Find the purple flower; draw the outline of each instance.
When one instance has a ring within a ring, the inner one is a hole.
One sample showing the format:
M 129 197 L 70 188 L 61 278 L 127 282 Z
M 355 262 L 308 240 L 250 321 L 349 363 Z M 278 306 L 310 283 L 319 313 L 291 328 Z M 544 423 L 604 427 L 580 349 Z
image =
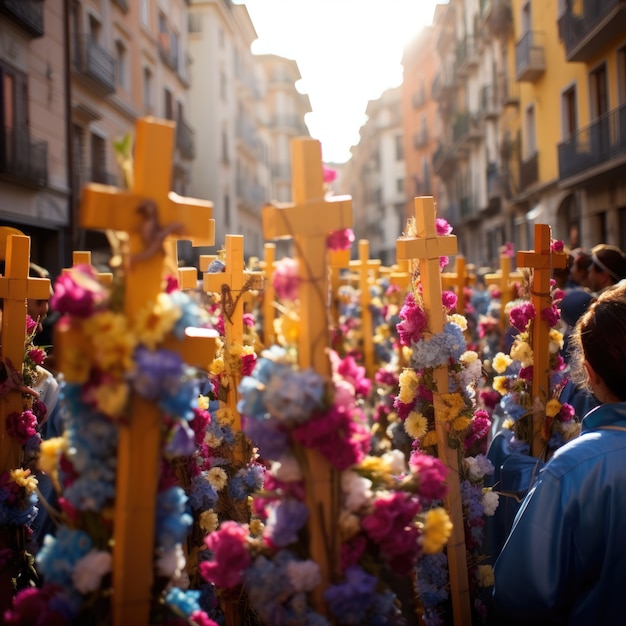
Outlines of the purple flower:
M 309 517 L 309 512 L 305 503 L 292 498 L 288 498 L 281 501 L 272 502 L 267 508 L 268 515 L 264 531 L 264 537 L 272 546 L 281 548 L 297 542 L 298 538 L 298 533 L 306 523 Z

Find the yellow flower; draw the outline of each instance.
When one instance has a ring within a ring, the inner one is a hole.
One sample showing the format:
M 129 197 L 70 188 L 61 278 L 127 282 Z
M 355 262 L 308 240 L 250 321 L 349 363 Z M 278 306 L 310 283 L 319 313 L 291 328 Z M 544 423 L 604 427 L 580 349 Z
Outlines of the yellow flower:
M 513 344 L 510 351 L 510 355 L 512 359 L 520 361 L 523 367 L 529 367 L 533 365 L 534 355 L 531 346 L 527 342 L 523 341 L 518 338 Z
M 251 520 L 249 525 L 249 529 L 251 536 L 260 536 L 263 531 L 265 526 L 261 520 L 257 518 Z
M 502 427 L 506 429 L 511 430 L 513 429 L 515 423 L 513 419 L 509 418 L 508 418 L 503 421 Z
M 67 440 L 63 437 L 58 437 L 45 440 L 43 440 L 40 445 L 40 452 L 38 462 L 39 469 L 45 473 L 52 475 L 57 469 L 58 460 L 62 452 L 67 451 Z
M 559 413 L 561 409 L 561 404 L 558 399 L 554 398 L 548 401 L 545 408 L 545 412 L 548 417 L 556 417 Z
M 212 509 L 210 509 L 201 513 L 199 517 L 199 525 L 202 531 L 206 534 L 215 531 L 218 527 L 218 517 L 216 513 L 214 513 Z
M 152 350 L 156 349 L 157 344 L 161 343 L 167 334 L 173 327 L 176 321 L 181 317 L 182 313 L 181 309 L 173 304 L 172 299 L 165 293 L 158 294 L 156 302 L 150 303 L 137 314 L 134 321 L 134 332 L 140 343 Z
M 211 448 L 217 448 L 223 443 L 223 438 L 217 436 L 210 431 L 206 431 L 204 441 Z
M 507 367 L 511 365 L 512 361 L 511 357 L 504 353 L 500 352 L 495 355 L 492 362 L 492 366 L 495 372 L 499 374 L 503 374 L 506 371 Z
M 502 395 L 506 395 L 508 392 L 508 378 L 505 376 L 495 376 L 492 383 L 493 389 Z
M 549 337 L 550 343 L 549 347 L 549 351 L 551 354 L 555 354 L 563 348 L 564 343 L 563 334 L 554 328 L 550 330 Z
M 446 510 L 442 507 L 438 507 L 427 511 L 423 528 L 422 545 L 424 554 L 433 554 L 441 551 L 451 535 L 453 525 Z
M 470 425 L 471 419 L 463 415 L 456 418 L 453 422 L 452 426 L 454 431 L 460 432 L 465 430 Z
M 453 323 L 459 326 L 463 332 L 467 330 L 467 320 L 464 316 L 457 313 L 452 315 L 448 316 L 448 320 Z
M 435 430 L 430 430 L 424 437 L 421 442 L 421 446 L 425 448 L 430 446 L 437 445 L 437 435 Z
M 208 410 L 209 406 L 209 400 L 208 396 L 200 395 L 198 398 L 198 408 L 204 410 Z
M 32 493 L 36 491 L 38 483 L 38 481 L 31 473 L 29 469 L 16 468 L 18 469 L 10 470 L 10 474 L 11 478 L 16 484 L 25 489 L 27 493 Z
M 488 587 L 493 586 L 495 582 L 493 568 L 491 565 L 478 565 L 477 570 L 477 582 L 479 586 L 484 588 Z
M 417 373 L 412 369 L 403 369 L 399 376 L 399 394 L 398 398 L 400 402 L 407 404 L 411 402 L 416 396 L 419 385 L 419 379 Z
M 63 373 L 66 380 L 77 384 L 81 384 L 86 382 L 88 378 L 91 365 L 90 360 L 83 350 L 79 348 L 69 348 L 63 351 L 64 358 L 63 363 Z
M 478 359 L 478 354 L 472 350 L 468 350 L 462 354 L 459 360 L 460 363 L 467 366 L 472 363 Z
M 122 373 L 134 369 L 133 353 L 137 343 L 136 337 L 129 329 L 124 315 L 110 311 L 100 311 L 84 322 L 85 329 L 93 338 L 93 343 L 95 347 L 94 354 L 96 360 L 102 369 L 108 372 Z
M 129 389 L 127 383 L 117 382 L 108 382 L 97 386 L 93 392 L 94 401 L 100 411 L 109 416 L 115 418 L 123 414 L 126 407 L 129 395 Z
M 376 473 L 381 473 L 385 471 L 385 463 L 381 457 L 371 456 L 366 456 L 360 464 L 360 469 L 367 472 Z
M 215 416 L 221 426 L 231 426 L 235 421 L 236 416 L 234 410 L 228 407 L 224 406 L 215 411 Z
M 220 467 L 212 467 L 207 474 L 207 479 L 211 486 L 217 491 L 219 491 L 225 487 L 227 483 L 228 479 L 226 472 Z
M 223 373 L 224 369 L 224 361 L 223 357 L 215 357 L 209 366 L 209 373 L 213 376 L 218 376 Z
M 443 421 L 451 421 L 457 418 L 464 407 L 464 401 L 462 396 L 458 393 L 445 393 L 440 395 L 444 405 L 443 410 L 437 413 L 437 419 Z
M 404 429 L 407 434 L 414 439 L 420 439 L 427 433 L 428 423 L 426 417 L 422 414 L 411 410 L 404 423 Z
M 281 343 L 290 345 L 296 343 L 298 338 L 300 325 L 298 317 L 295 313 L 290 313 L 279 317 L 274 320 L 274 324 L 275 334 L 282 339 Z

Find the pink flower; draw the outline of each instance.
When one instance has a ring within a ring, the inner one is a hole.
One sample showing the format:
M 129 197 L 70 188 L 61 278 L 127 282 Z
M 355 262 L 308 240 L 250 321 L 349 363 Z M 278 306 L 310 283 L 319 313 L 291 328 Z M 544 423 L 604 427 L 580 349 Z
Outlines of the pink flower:
M 512 242 L 506 242 L 500 249 L 501 256 L 502 255 L 511 258 L 514 256 L 514 246 Z
M 290 301 L 297 300 L 300 282 L 298 261 L 285 256 L 275 266 L 273 282 L 277 297 L 281 300 Z
M 536 317 L 536 312 L 534 306 L 531 302 L 525 302 L 512 308 L 510 312 L 510 324 L 515 328 L 521 332 L 525 332 L 528 322 Z
M 371 380 L 366 377 L 365 367 L 358 365 L 354 357 L 349 355 L 338 363 L 337 371 L 340 375 L 354 386 L 355 392 L 356 394 L 364 397 L 368 396 L 372 385 Z
M 364 534 L 360 533 L 347 542 L 341 544 L 341 570 L 344 571 L 349 567 L 358 563 L 365 551 L 367 546 L 367 540 Z
M 6 417 L 6 430 L 9 435 L 17 439 L 20 445 L 24 445 L 37 431 L 37 417 L 30 411 L 25 411 L 21 413 L 17 412 L 13 412 Z
M 551 242 L 551 251 L 554 252 L 562 253 L 564 250 L 564 242 L 561 240 L 555 240 Z
M 241 361 L 241 365 L 242 375 L 247 376 L 251 374 L 254 369 L 256 362 L 256 354 L 252 353 L 248 354 L 242 356 Z
M 559 310 L 554 303 L 549 307 L 544 308 L 541 312 L 541 319 L 545 321 L 552 327 L 556 326 L 560 318 L 560 314 Z
M 403 321 L 396 325 L 401 345 L 409 346 L 413 343 L 417 343 L 421 338 L 424 331 L 427 327 L 427 319 L 424 312 L 416 303 L 413 294 L 409 293 L 406 298 L 403 306 L 400 311 L 399 316 Z
M 533 367 L 531 364 L 531 366 L 520 368 L 518 375 L 519 379 L 528 381 L 532 381 L 533 377 Z
M 323 164 L 322 166 L 323 168 L 323 179 L 324 183 L 330 183 L 334 181 L 337 177 L 337 171 Z
M 178 278 L 170 274 L 167 274 L 166 279 L 165 292 L 169 294 L 175 291 L 179 290 L 179 283 Z
M 28 350 L 27 355 L 29 359 L 33 361 L 37 365 L 42 365 L 46 357 L 46 353 L 41 347 L 35 347 Z
M 352 229 L 344 229 L 330 232 L 327 237 L 327 248 L 332 251 L 349 250 L 352 244 L 355 240 L 355 236 Z
M 96 308 L 105 299 L 105 291 L 96 278 L 95 271 L 88 265 L 79 265 L 60 275 L 55 284 L 54 293 L 51 298 L 50 305 L 52 309 L 62 314 L 67 314 L 81 318 L 86 318 L 91 316 Z
M 451 234 L 453 229 L 451 225 L 443 218 L 436 218 L 436 230 L 438 236 L 446 236 Z
M 249 328 L 253 328 L 255 324 L 255 320 L 253 315 L 249 313 L 244 313 L 243 316 L 243 324 L 247 327 Z
M 419 493 L 420 497 L 428 501 L 443 499 L 449 489 L 444 482 L 447 474 L 447 467 L 437 458 L 418 451 L 412 451 L 409 461 L 410 468 L 419 476 L 420 482 Z
M 464 444 L 465 449 L 468 450 L 477 442 L 482 442 L 486 449 L 487 438 L 491 424 L 491 420 L 488 413 L 483 410 L 476 411 L 472 420 L 471 420 L 469 432 L 465 439 Z
M 205 540 L 208 549 L 213 553 L 212 560 L 200 563 L 199 567 L 201 575 L 209 582 L 214 583 L 217 587 L 232 588 L 241 583 L 244 571 L 250 566 L 251 558 L 246 546 L 248 533 L 245 528 L 233 521 L 228 520 L 223 522 L 218 530 L 211 532 Z
M 559 419 L 563 422 L 567 422 L 571 421 L 575 414 L 575 410 L 573 406 L 568 403 L 563 403 L 560 410 L 559 415 Z
M 442 303 L 449 313 L 456 307 L 458 299 L 456 295 L 453 291 L 446 290 L 442 292 Z
M 218 626 L 217 622 L 211 619 L 204 611 L 200 610 L 196 610 L 191 613 L 189 617 L 193 624 L 195 624 L 198 626 Z
M 37 322 L 30 317 L 30 315 L 26 315 L 26 333 L 29 337 L 34 332 L 37 327 Z

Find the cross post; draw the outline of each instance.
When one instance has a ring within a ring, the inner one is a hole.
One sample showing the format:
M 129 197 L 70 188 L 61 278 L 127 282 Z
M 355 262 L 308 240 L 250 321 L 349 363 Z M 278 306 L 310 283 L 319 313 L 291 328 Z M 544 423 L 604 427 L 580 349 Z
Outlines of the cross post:
M 448 438 L 444 422 L 436 417 L 446 409 L 440 395 L 448 392 L 448 373 L 446 365 L 435 368 L 434 375 L 436 390 L 433 394 L 438 456 L 448 469 L 448 493 L 444 501 L 453 525 L 452 534 L 447 546 L 450 586 L 454 622 L 455 626 L 471 624 L 471 613 L 464 529 L 463 511 L 460 490 L 458 452 L 447 445 Z M 396 240 L 396 253 L 398 259 L 418 259 L 423 292 L 424 309 L 428 320 L 429 333 L 437 334 L 443 331 L 444 319 L 440 274 L 439 257 L 455 255 L 457 250 L 457 239 L 455 235 L 437 236 L 434 201 L 432 197 L 415 197 L 416 237 L 402 237 Z
M 27 299 L 50 299 L 50 279 L 29 277 L 30 245 L 30 236 L 9 234 L 6 238 L 5 269 L 4 275 L 0 277 L 0 297 L 3 302 L 1 340 L 2 357 L 9 375 L 9 367 L 14 368 L 21 376 L 23 368 L 26 330 Z M 5 426 L 6 417 L 13 412 L 23 413 L 22 390 L 12 389 L 4 398 L 0 398 L 0 469 L 0 473 L 20 467 L 21 460 L 21 446 L 16 438 L 9 436 Z
M 532 390 L 533 402 L 538 398 L 544 405 L 549 398 L 550 387 L 549 350 L 549 341 L 550 327 L 549 323 L 541 318 L 541 311 L 551 306 L 551 286 L 550 281 L 553 268 L 565 268 L 567 263 L 567 256 L 562 253 L 553 252 L 551 248 L 551 230 L 549 225 L 543 224 L 535 224 L 534 231 L 535 248 L 531 251 L 518 251 L 517 256 L 517 263 L 519 267 L 532 268 L 531 285 L 531 300 L 536 313 L 531 329 L 533 357 L 533 371 Z M 545 417 L 542 413 L 535 412 L 532 419 L 532 430 L 531 455 L 538 458 L 545 456 L 546 442 L 542 436 L 543 425 Z
M 381 264 L 381 260 L 369 258 L 369 242 L 366 238 L 358 241 L 359 259 L 350 261 L 350 268 L 358 272 L 359 280 L 360 305 L 361 311 L 361 331 L 363 346 L 363 357 L 367 376 L 372 379 L 374 375 L 374 349 L 371 305 L 370 282 L 375 283 Z
M 274 309 L 275 292 L 273 280 L 273 273 L 275 261 L 276 244 L 268 242 L 264 244 L 264 260 L 260 262 L 265 278 L 265 283 L 263 295 L 263 343 L 266 347 L 275 343 L 276 339 L 274 328 L 275 308 Z
M 129 255 L 124 272 L 125 287 L 124 308 L 130 323 L 147 303 L 155 301 L 162 288 L 165 262 L 168 256 L 165 244 L 170 238 L 190 239 L 194 245 L 213 245 L 212 204 L 208 201 L 181 197 L 170 190 L 175 122 L 143 117 L 136 122 L 133 187 L 129 190 L 91 183 L 83 189 L 80 214 L 82 228 L 109 229 L 127 232 L 129 236 Z M 155 514 L 155 506 L 160 465 L 161 414 L 155 403 L 133 394 L 130 399 L 128 424 L 120 425 L 114 524 L 112 622 L 114 626 L 124 626 L 128 624 L 148 624 L 153 578 Z M 185 340 L 169 337 L 161 347 L 178 351 L 189 365 L 207 368 L 213 357 L 217 332 L 187 328 Z M 64 345 L 76 344 L 76 337 L 68 337 Z M 74 329 L 59 329 L 59 336 L 64 332 L 75 335 Z
M 80 265 L 92 266 L 91 251 L 73 251 L 72 256 L 72 266 L 74 267 Z M 104 286 L 108 286 L 112 284 L 113 278 L 113 274 L 110 272 L 97 272 L 96 276 L 99 283 Z M 65 274 L 69 272 L 71 268 L 62 268 L 62 274 Z
M 455 268 L 454 272 L 445 272 L 441 274 L 441 278 L 442 288 L 447 289 L 451 287 L 457 296 L 458 302 L 457 309 L 462 315 L 465 310 L 465 288 L 471 286 L 475 283 L 475 275 L 468 270 L 465 259 L 462 255 L 457 255 L 455 261 Z
M 298 361 L 301 369 L 312 368 L 323 377 L 330 378 L 332 371 L 327 350 L 330 342 L 328 319 L 328 298 L 327 237 L 329 232 L 352 227 L 352 202 L 350 196 L 335 196 L 325 198 L 320 141 L 307 137 L 292 139 L 292 191 L 293 203 L 264 206 L 261 212 L 265 239 L 292 238 L 299 268 L 299 312 Z M 305 453 L 310 470 L 306 485 L 306 498 L 310 516 L 310 557 L 320 565 L 321 581 L 312 594 L 315 609 L 322 614 L 327 613 L 323 599 L 323 590 L 338 571 L 339 561 L 338 539 L 333 532 L 339 513 L 339 503 L 336 498 L 339 484 L 339 474 L 318 451 L 306 449 Z
M 505 312 L 506 305 L 514 299 L 515 295 L 515 282 L 521 282 L 523 277 L 519 271 L 511 272 L 511 257 L 505 254 L 500 254 L 500 269 L 494 273 L 489 273 L 485 275 L 485 282 L 487 286 L 491 285 L 495 285 L 499 288 L 500 296 L 499 325 L 501 331 L 505 330 L 507 326 L 507 322 Z

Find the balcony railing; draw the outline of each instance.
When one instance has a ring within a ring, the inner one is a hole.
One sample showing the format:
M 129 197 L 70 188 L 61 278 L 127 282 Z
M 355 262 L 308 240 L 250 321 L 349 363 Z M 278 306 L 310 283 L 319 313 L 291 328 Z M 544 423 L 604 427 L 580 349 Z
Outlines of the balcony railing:
M 453 123 L 453 144 L 462 144 L 468 141 L 482 138 L 484 133 L 480 122 L 477 116 L 466 112 L 467 113 L 459 113 Z
M 493 35 L 497 37 L 504 37 L 510 32 L 513 26 L 513 16 L 511 6 L 511 0 L 480 0 L 480 13 L 481 27 L 485 28 Z
M 101 184 L 114 186 L 118 184 L 118 179 L 116 175 L 112 173 L 107 171 L 103 166 L 95 165 L 91 167 L 89 182 L 97 183 Z
M 544 73 L 546 68 L 544 39 L 545 41 L 545 33 L 534 31 L 527 31 L 516 44 L 516 77 L 518 81 L 530 82 L 534 82 Z
M 498 81 L 498 92 L 502 106 L 518 106 L 520 98 L 520 85 L 514 80 L 509 78 L 504 74 L 500 74 Z
M 423 129 L 414 133 L 413 138 L 413 145 L 415 149 L 419 149 L 425 147 L 428 142 L 428 132 L 426 128 Z
M 105 93 L 114 93 L 116 85 L 116 63 L 115 58 L 89 35 L 77 36 L 75 40 L 76 45 L 74 51 L 74 67 Z
M 455 171 L 457 158 L 455 152 L 443 145 L 441 143 L 433 155 L 433 168 L 435 173 L 442 178 L 449 178 Z
M 626 29 L 626 0 L 584 0 L 580 3 L 576 3 L 577 10 L 582 4 L 582 13 L 577 12 L 569 2 L 558 20 L 559 33 L 565 47 L 566 58 L 568 62 L 589 62 L 615 38 L 622 35 Z
M 520 190 L 524 191 L 531 186 L 538 182 L 539 177 L 538 159 L 539 155 L 536 151 L 532 156 L 520 163 Z
M 4 127 L 0 127 L 0 173 L 5 177 L 27 186 L 46 187 L 48 180 L 48 165 L 47 161 L 48 147 L 47 142 L 32 138 L 27 128 Z
M 590 124 L 580 129 L 558 145 L 559 173 L 560 180 L 564 180 L 573 176 L 589 173 L 600 166 L 610 167 L 612 161 L 621 157 L 626 157 L 626 105 L 622 105 L 599 118 Z
M 188 124 L 184 120 L 179 118 L 176 125 L 176 146 L 184 158 L 191 159 L 195 159 L 195 149 L 194 132 Z
M 439 101 L 450 96 L 456 89 L 458 85 L 454 65 L 446 63 L 436 75 L 433 81 L 431 90 L 433 99 Z
M 492 85 L 486 85 L 481 88 L 480 97 L 480 114 L 486 117 L 498 117 L 500 110 L 500 101 L 496 87 Z
M 475 38 L 471 35 L 466 35 L 461 42 L 457 45 L 456 56 L 457 70 L 460 75 L 464 75 L 470 68 L 475 66 L 478 62 L 477 48 Z
M 33 37 L 40 37 L 44 35 L 44 2 L 41 0 L 0 0 L 0 13 L 5 15 L 11 19 L 14 23 L 24 31 Z

